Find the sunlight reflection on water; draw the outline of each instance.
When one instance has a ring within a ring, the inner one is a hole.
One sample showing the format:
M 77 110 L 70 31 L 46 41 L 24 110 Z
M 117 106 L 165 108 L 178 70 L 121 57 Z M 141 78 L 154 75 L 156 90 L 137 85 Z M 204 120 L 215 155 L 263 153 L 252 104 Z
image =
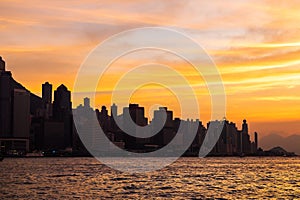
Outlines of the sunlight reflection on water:
M 142 174 L 129 174 L 115 171 L 100 163 L 95 158 L 17 158 L 19 159 L 6 158 L 0 165 L 0 199 L 26 198 L 35 199 L 60 199 L 64 198 L 72 199 L 76 198 L 83 199 L 102 199 L 112 197 L 116 199 L 151 198 L 175 198 L 184 199 L 219 198 L 231 199 L 232 198 L 246 199 L 253 198 L 300 198 L 300 158 L 203 158 L 181 158 L 171 165 L 161 170 Z M 142 167 L 143 165 L 142 160 L 137 160 Z M 122 162 L 121 158 L 114 162 Z

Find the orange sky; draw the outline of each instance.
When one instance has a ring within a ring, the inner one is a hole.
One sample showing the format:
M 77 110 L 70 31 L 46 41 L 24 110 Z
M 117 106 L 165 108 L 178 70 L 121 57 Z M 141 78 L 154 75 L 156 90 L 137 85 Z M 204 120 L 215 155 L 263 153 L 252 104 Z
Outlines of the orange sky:
M 261 134 L 277 133 L 287 135 L 300 133 L 300 32 L 300 6 L 299 1 L 268 0 L 238 1 L 154 1 L 114 0 L 109 2 L 92 0 L 82 1 L 77 0 L 71 1 L 46 1 L 30 0 L 26 1 L 10 0 L 1 0 L 0 5 L 0 54 L 6 61 L 8 70 L 13 71 L 13 77 L 34 93 L 41 94 L 41 84 L 46 81 L 51 82 L 55 88 L 63 82 L 71 91 L 76 75 L 81 64 L 89 52 L 105 39 L 112 35 L 131 28 L 154 26 L 167 26 L 185 33 L 194 39 L 205 48 L 216 64 L 222 76 L 227 96 L 227 112 L 226 117 L 239 125 L 245 117 L 250 123 L 250 130 L 261 132 Z M 151 108 L 150 104 L 164 104 L 175 111 L 175 116 L 180 116 L 180 111 L 176 97 L 166 90 L 155 86 L 148 85 L 137 91 L 132 97 L 132 101 L 147 107 L 146 112 Z M 200 119 L 206 123 L 209 119 L 210 111 L 210 97 L 203 81 L 183 62 L 165 59 L 155 60 L 172 66 L 187 76 L 190 84 L 197 89 L 201 113 Z M 129 57 L 113 64 L 110 71 L 100 83 L 97 107 L 103 104 L 109 106 L 110 93 L 113 86 L 112 81 L 117 81 L 121 74 L 122 69 L 132 66 L 137 62 L 145 62 L 145 60 Z M 192 113 L 194 108 L 190 108 L 191 118 L 200 118 Z M 79 103 L 75 101 L 75 106 Z

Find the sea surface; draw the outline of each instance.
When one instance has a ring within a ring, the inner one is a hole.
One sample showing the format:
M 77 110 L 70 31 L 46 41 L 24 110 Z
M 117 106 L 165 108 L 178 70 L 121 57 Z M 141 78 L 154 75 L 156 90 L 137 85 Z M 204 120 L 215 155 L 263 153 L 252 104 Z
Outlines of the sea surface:
M 291 158 L 267 157 L 262 158 L 256 157 L 228 158 L 181 158 L 174 163 L 160 170 L 152 172 L 137 174 L 132 174 L 120 172 L 109 168 L 93 158 L 7 158 L 0 162 L 0 199 L 119 199 L 204 199 L 208 198 L 213 199 L 249 199 L 253 198 L 300 199 L 300 157 Z M 139 165 L 143 166 L 142 161 Z

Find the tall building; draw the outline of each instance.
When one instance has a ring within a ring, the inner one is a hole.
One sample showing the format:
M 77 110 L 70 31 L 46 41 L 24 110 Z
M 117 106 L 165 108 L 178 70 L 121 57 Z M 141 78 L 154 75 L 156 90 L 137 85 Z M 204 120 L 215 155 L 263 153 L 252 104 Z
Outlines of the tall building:
M 148 120 L 144 115 L 144 107 L 141 107 L 137 104 L 129 104 L 129 107 L 124 107 L 123 110 L 123 125 L 126 131 L 131 133 L 131 135 L 126 134 L 124 140 L 125 140 L 126 148 L 133 149 L 135 149 L 140 148 L 144 140 L 140 138 L 139 140 L 138 138 L 139 130 L 136 126 L 146 126 L 148 121 Z M 131 119 L 135 124 L 133 127 L 130 123 Z
M 119 127 L 116 122 L 116 120 L 120 119 L 121 119 L 122 114 L 121 116 L 118 116 L 118 108 L 116 104 L 114 102 L 112 106 L 111 106 L 110 123 L 109 128 L 110 126 L 110 132 L 114 133 L 114 137 L 115 141 L 122 142 L 124 141 L 124 136 L 123 132 L 119 129 Z M 122 120 L 118 120 L 120 121 Z
M 44 82 L 46 83 L 42 84 L 42 99 L 44 103 L 52 103 L 52 84 L 48 83 L 50 82 Z
M 67 87 L 62 84 L 54 92 L 53 112 L 53 115 L 54 119 L 61 120 L 63 120 L 65 116 L 67 116 L 71 114 L 71 93 L 67 88 Z
M 164 125 L 164 127 L 173 127 L 173 112 L 167 109 L 169 108 L 166 107 L 159 107 L 159 110 L 155 110 L 154 113 L 154 117 L 153 121 L 163 121 L 164 112 L 166 115 L 166 119 Z
M 242 139 L 241 139 L 242 141 L 243 153 L 247 154 L 251 153 L 251 145 L 250 136 L 248 130 L 248 125 L 246 120 L 244 118 L 242 128 L 241 134 L 242 132 Z
M 224 124 L 222 128 L 222 131 L 218 140 L 212 152 L 213 154 L 224 155 L 232 155 L 236 153 L 237 149 L 237 144 L 238 130 L 235 124 L 236 123 L 230 122 L 225 119 L 223 122 L 224 122 Z M 220 124 L 221 126 L 221 121 Z
M 12 121 L 12 114 L 11 110 L 12 106 L 12 88 L 13 90 L 12 81 L 12 76 L 11 72 L 7 71 L 5 71 L 5 62 L 0 56 L 0 137 L 12 137 L 12 125 L 11 127 Z
M 167 109 L 167 107 L 159 107 L 159 110 L 155 110 L 154 113 L 154 117 L 152 121 L 152 131 L 155 132 L 159 131 L 153 138 L 153 142 L 158 145 L 161 146 L 163 146 L 169 143 L 173 138 L 175 134 L 174 130 L 173 129 L 173 112 Z M 164 120 L 164 116 L 166 117 Z
M 25 90 L 18 89 L 14 89 L 13 102 L 13 121 L 12 125 L 13 129 L 13 137 L 18 138 L 29 138 L 30 126 L 30 93 Z
M 72 108 L 71 97 L 71 93 L 67 88 L 67 87 L 62 84 L 54 92 L 53 112 L 53 119 L 57 121 L 64 122 L 64 131 L 65 147 L 71 147 L 72 145 L 72 113 L 71 106 Z
M 116 125 L 116 120 L 114 120 L 118 117 L 117 113 L 117 109 L 118 109 L 116 104 L 114 102 L 112 106 L 111 105 L 111 110 L 110 123 L 110 127 L 112 132 L 116 132 L 118 128 L 117 123 Z
M 248 134 L 248 125 L 246 119 L 244 119 L 243 122 L 242 126 L 242 130 L 243 132 Z
M 0 55 L 0 72 L 3 71 L 5 71 L 5 62 Z
M 252 144 L 252 153 L 255 154 L 257 153 L 258 147 L 258 133 L 256 132 L 254 132 L 254 142 Z
M 114 102 L 113 105 L 111 107 L 111 117 L 117 117 L 117 106 Z
M 42 98 L 44 109 L 45 114 L 45 118 L 47 119 L 52 116 L 52 84 L 51 84 L 47 82 L 46 81 L 43 85 L 42 83 Z
M 254 139 L 256 151 L 258 148 L 258 134 L 256 131 L 254 134 Z
M 73 139 L 72 148 L 74 153 L 82 155 L 89 155 L 88 151 L 85 147 L 91 148 L 96 144 L 97 144 L 101 143 L 101 139 L 102 138 L 96 137 L 100 135 L 96 133 L 94 117 L 95 117 L 95 112 L 90 106 L 90 101 L 88 97 L 85 97 L 83 101 L 84 101 L 83 105 L 81 104 L 75 109 L 73 109 L 73 114 L 75 121 L 76 119 L 76 124 L 73 124 Z M 83 141 L 82 139 L 83 137 L 84 139 Z M 84 144 L 83 143 L 84 140 Z
M 145 118 L 144 113 L 144 107 L 141 107 L 137 104 L 129 104 L 129 112 L 130 116 L 135 123 L 140 126 L 144 126 L 147 125 L 147 118 Z
M 90 99 L 87 97 L 85 97 L 84 100 L 84 108 L 90 108 Z
M 102 106 L 101 109 L 101 111 L 96 114 L 99 116 L 97 116 L 101 127 L 105 134 L 106 133 L 107 133 L 109 129 L 109 119 L 108 112 L 106 108 L 106 106 Z

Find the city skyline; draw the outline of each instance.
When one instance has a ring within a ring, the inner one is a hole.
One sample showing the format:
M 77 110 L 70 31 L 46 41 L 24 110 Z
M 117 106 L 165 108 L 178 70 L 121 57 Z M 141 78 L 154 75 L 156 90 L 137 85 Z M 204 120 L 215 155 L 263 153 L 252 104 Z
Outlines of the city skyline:
M 30 112 L 33 117 L 37 114 L 37 116 L 42 116 L 46 119 L 55 118 L 63 121 L 64 110 L 62 111 L 57 110 L 58 106 L 54 106 L 57 104 L 57 101 L 63 101 L 67 106 L 67 111 L 70 112 L 82 107 L 86 107 L 87 106 L 94 111 L 98 111 L 104 108 L 108 108 L 107 112 L 113 112 L 111 108 L 114 106 L 117 107 L 117 104 L 113 103 L 109 106 L 101 105 L 98 107 L 90 107 L 90 97 L 84 97 L 82 102 L 77 105 L 73 106 L 71 93 L 66 86 L 62 83 L 53 91 L 53 85 L 48 80 L 41 85 L 41 91 L 42 95 L 40 96 L 41 104 L 43 103 L 42 110 L 34 111 L 30 110 Z M 155 113 L 163 108 L 167 108 L 169 106 L 165 104 L 166 105 L 157 105 L 151 108 L 152 113 L 149 112 L 147 117 L 145 114 L 146 120 L 145 125 L 151 122 L 154 118 Z M 199 121 L 205 123 L 222 120 L 226 121 L 228 120 L 225 115 L 222 119 L 213 119 L 205 122 L 198 118 L 192 119 L 194 118 L 181 118 L 175 116 L 174 119 L 178 119 L 183 120 L 194 122 Z M 127 108 L 131 105 L 135 105 L 139 106 L 138 102 L 131 102 L 126 106 L 118 107 L 122 109 L 115 110 L 116 116 L 123 115 L 121 111 Z M 2 63 L 1 71 L 8 73 L 13 79 L 13 72 L 6 70 L 7 67 L 4 59 L 0 55 L 0 60 Z M 14 89 L 18 92 L 26 93 L 28 97 L 28 93 L 32 91 L 26 91 L 26 88 L 22 89 Z M 146 109 L 141 105 L 143 109 L 144 115 Z M 167 112 L 172 112 L 172 121 L 173 119 L 173 110 Z M 254 135 L 250 136 L 254 141 Z M 66 95 L 62 93 L 68 93 Z M 58 93 L 61 93 L 59 96 Z M 60 100 L 56 99 L 60 98 Z
M 104 143 L 106 137 L 118 147 L 130 152 L 150 152 L 158 150 L 172 143 L 172 148 L 167 151 L 168 154 L 157 154 L 156 156 L 172 155 L 178 151 L 183 151 L 178 155 L 193 156 L 199 156 L 203 146 L 206 152 L 203 156 L 210 155 L 232 156 L 237 155 L 261 155 L 264 151 L 258 149 L 258 133 L 254 132 L 254 141 L 251 141 L 247 122 L 243 120 L 242 130 L 238 130 L 235 123 L 227 121 L 227 119 L 213 120 L 207 123 L 207 127 L 198 119 L 190 119 L 184 120 L 173 116 L 173 111 L 163 106 L 153 111 L 153 119 L 148 119 L 145 115 L 145 108 L 136 104 L 129 104 L 118 116 L 118 108 L 116 104 L 111 104 L 111 115 L 105 106 L 94 110 L 90 105 L 90 99 L 86 96 L 81 104 L 72 110 L 71 93 L 63 83 L 52 93 L 52 84 L 48 82 L 42 83 L 42 97 L 35 96 L 13 77 L 11 71 L 7 71 L 5 62 L 0 56 L 0 123 L 0 139 L 1 153 L 11 156 L 23 156 L 30 152 L 42 151 L 51 156 L 56 155 L 60 152 L 64 152 L 64 155 L 94 155 L 95 147 L 97 152 L 102 148 L 101 153 L 105 155 L 113 149 L 108 143 Z M 207 137 L 216 137 L 214 142 L 210 144 L 205 141 Z M 96 130 L 99 125 L 103 131 Z M 101 132 L 107 136 L 102 137 Z M 107 154 L 111 156 L 120 154 Z
M 124 148 L 142 151 L 149 151 L 148 146 L 157 145 L 158 148 L 169 143 L 177 132 L 180 124 L 183 123 L 185 128 L 181 134 L 190 135 L 194 131 L 186 127 L 198 127 L 198 131 L 193 142 L 188 151 L 192 155 L 197 154 L 211 123 L 216 127 L 224 123 L 224 128 L 217 143 L 211 153 L 211 155 L 238 155 L 242 154 L 251 155 L 256 155 L 258 147 L 258 142 L 259 130 L 250 131 L 245 118 L 240 129 L 235 122 L 229 121 L 227 118 L 211 120 L 206 123 L 199 119 L 182 119 L 174 116 L 173 111 L 164 106 L 152 109 L 153 113 L 152 118 L 145 116 L 145 108 L 137 104 L 130 103 L 125 107 L 121 107 L 122 112 L 118 110 L 118 105 L 112 103 L 110 113 L 104 105 L 99 108 L 91 107 L 90 98 L 86 97 L 82 99 L 82 103 L 72 109 L 71 93 L 63 83 L 54 90 L 52 84 L 47 81 L 42 84 L 42 96 L 39 97 L 33 94 L 13 78 L 12 72 L 6 70 L 6 65 L 1 56 L 0 77 L 1 79 L 0 84 L 1 88 L 6 90 L 1 90 L 1 109 L 0 140 L 8 150 L 15 147 L 19 150 L 28 152 L 37 150 L 62 149 L 72 148 L 72 152 L 86 155 L 81 139 L 78 138 L 77 125 L 75 126 L 73 119 L 76 116 L 80 118 L 90 112 L 94 112 L 98 119 L 99 124 L 108 138 L 118 146 Z M 130 136 L 126 136 L 127 131 L 140 134 L 140 131 L 130 128 L 129 122 L 130 118 L 139 126 L 149 126 L 146 134 L 161 130 L 154 136 L 150 136 L 146 139 L 141 138 L 137 139 Z M 164 122 L 163 112 L 166 112 L 166 121 Z M 164 123 L 163 128 L 159 128 L 161 123 Z M 290 147 L 292 148 L 299 152 L 295 147 Z M 239 140 L 244 142 L 239 144 Z
M 261 133 L 260 137 L 271 135 L 281 135 L 284 137 L 292 135 L 297 135 L 298 133 L 298 128 L 300 132 L 300 128 L 298 125 L 298 120 L 285 122 L 279 121 L 278 123 L 272 124 L 274 123 L 270 121 L 262 122 L 256 122 L 254 119 L 252 126 L 250 126 L 250 130 L 253 131 L 258 130 L 262 131 L 259 133 Z M 145 108 L 146 117 L 150 119 L 154 111 L 154 110 L 159 108 L 159 107 L 158 103 L 154 106 L 152 106 L 152 100 L 149 107 L 149 102 L 145 103 Z M 100 108 L 104 105 L 105 106 L 109 109 L 110 109 L 110 105 L 106 103 L 107 104 L 105 104 L 98 100 L 98 104 L 94 106 L 95 109 Z M 199 117 L 197 118 L 193 118 L 192 115 L 185 118 L 183 118 L 179 115 L 176 115 L 176 111 L 175 110 L 174 115 L 174 116 L 179 118 L 186 119 L 200 119 Z M 40 92 L 37 93 L 38 96 L 42 96 L 43 89 L 40 86 Z M 81 103 L 77 101 L 77 105 L 72 106 L 73 109 L 80 105 Z M 172 108 L 172 106 L 164 104 L 161 104 L 160 106 L 166 106 L 170 108 Z M 211 120 L 216 120 L 214 119 L 209 119 L 203 120 L 201 121 L 208 122 Z M 48 84 L 50 83 L 46 81 L 40 85 Z M 284 131 L 291 131 L 289 130 L 294 130 L 294 131 L 287 134 L 288 133 Z M 273 131 L 269 131 L 270 126 L 274 127 L 274 129 L 270 129 Z M 51 94 L 51 99 L 53 95 L 54 97 L 54 90 Z M 135 100 L 128 103 L 133 103 L 137 101 Z M 61 84 L 61 83 L 56 86 L 58 87 L 63 84 Z M 127 106 L 123 104 L 124 105 L 120 108 Z M 226 116 L 224 116 L 224 118 L 229 118 Z M 6 68 L 10 69 L 10 68 L 6 66 Z M 51 82 L 51 88 L 53 84 Z M 240 126 L 242 126 L 242 123 L 240 123 Z M 248 117 L 242 117 L 245 118 L 250 118 Z M 232 119 L 232 121 L 236 121 L 234 120 Z M 281 127 L 285 127 L 284 129 Z M 144 104 L 140 104 L 143 105 L 144 107 Z M 53 108 L 48 108 L 51 109 Z M 276 131 L 273 130 L 278 130 Z
M 112 35 L 131 28 L 151 26 L 166 26 L 183 32 L 192 37 L 207 50 L 208 54 L 212 56 L 221 74 L 227 94 L 227 117 L 235 121 L 245 118 L 252 122 L 250 129 L 260 130 L 262 135 L 276 134 L 287 136 L 300 133 L 299 118 L 300 107 L 299 90 L 299 32 L 297 28 L 299 19 L 299 5 L 297 1 L 291 1 L 287 3 L 268 0 L 251 2 L 244 1 L 225 3 L 221 1 L 205 2 L 197 2 L 189 1 L 185 3 L 174 1 L 162 2 L 158 1 L 150 2 L 144 2 L 144 6 L 134 1 L 126 2 L 114 1 L 104 4 L 91 1 L 82 2 L 78 1 L 71 5 L 66 3 L 54 1 L 39 5 L 30 1 L 31 8 L 25 6 L 21 3 L 1 2 L 0 15 L 2 23 L 0 36 L 1 46 L 0 50 L 1 54 L 8 64 L 7 69 L 13 71 L 14 77 L 35 94 L 41 95 L 40 85 L 46 80 L 50 81 L 55 88 L 59 86 L 61 81 L 72 91 L 76 74 L 82 62 L 89 52 L 98 44 Z M 153 59 L 160 57 L 160 62 L 171 65 L 182 73 L 187 74 L 192 87 L 199 87 L 197 92 L 202 108 L 200 117 L 191 115 L 191 118 L 200 118 L 204 121 L 209 121 L 210 99 L 204 82 L 194 78 L 194 72 L 186 67 L 186 63 L 178 62 L 176 58 L 167 59 L 161 54 L 156 54 Z M 138 59 L 142 62 L 150 61 L 138 55 L 126 57 L 115 63 L 108 75 L 109 79 L 103 79 L 104 88 L 98 88 L 98 98 L 102 100 L 95 103 L 97 108 L 103 104 L 109 107 L 109 94 L 113 86 L 109 81 L 115 81 L 122 75 L 122 71 L 133 65 L 139 64 Z M 169 107 L 174 111 L 174 116 L 181 117 L 175 98 L 167 91 L 152 85 L 148 85 L 135 93 L 131 102 L 138 102 L 146 107 L 146 116 L 152 101 L 158 100 L 165 101 L 170 99 Z M 50 12 L 43 12 L 46 8 Z M 163 92 L 165 96 L 158 96 Z M 244 17 L 239 17 L 242 12 Z M 173 12 L 165 12 L 166 9 Z M 74 102 L 75 106 L 80 102 Z

